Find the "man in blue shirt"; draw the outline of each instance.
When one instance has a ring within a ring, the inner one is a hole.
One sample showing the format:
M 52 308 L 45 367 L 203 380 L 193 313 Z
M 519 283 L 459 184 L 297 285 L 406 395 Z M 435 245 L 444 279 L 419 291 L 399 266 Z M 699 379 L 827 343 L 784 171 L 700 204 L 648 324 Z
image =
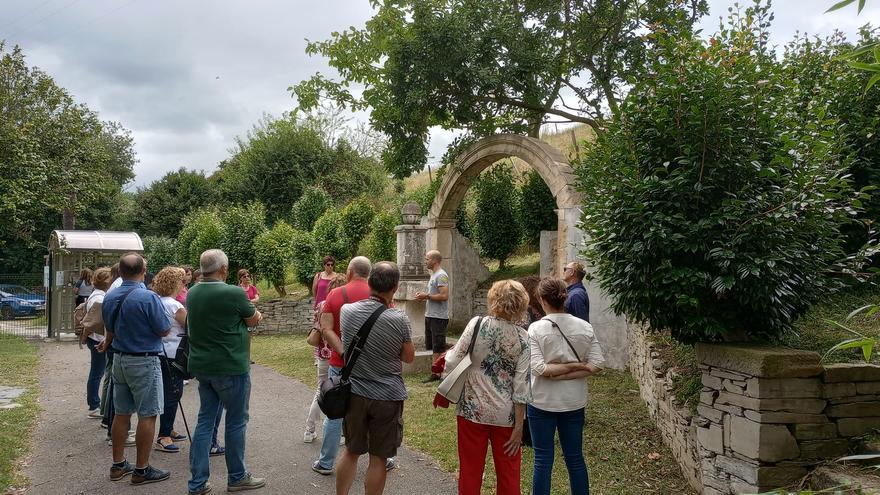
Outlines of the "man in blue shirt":
M 567 289 L 568 295 L 564 304 L 564 308 L 566 312 L 585 321 L 589 322 L 589 299 L 585 287 L 582 282 L 586 274 L 585 266 L 578 262 L 569 262 L 565 267 L 563 274 L 563 279 L 568 285 Z
M 170 471 L 155 468 L 149 465 L 149 458 L 156 431 L 156 419 L 163 410 L 163 387 L 159 356 L 163 349 L 161 338 L 168 334 L 171 324 L 156 293 L 147 290 L 143 282 L 146 271 L 146 261 L 139 253 L 127 253 L 120 258 L 119 273 L 123 281 L 121 286 L 105 296 L 101 314 L 105 325 L 105 339 L 98 348 L 102 352 L 112 345 L 114 353 L 112 372 L 115 416 L 111 427 L 113 458 L 110 474 L 111 481 L 118 481 L 131 474 L 131 484 L 137 485 L 162 481 L 170 477 Z M 125 459 L 124 446 L 130 425 L 131 415 L 136 412 L 138 416 L 136 439 L 137 463 L 133 466 Z

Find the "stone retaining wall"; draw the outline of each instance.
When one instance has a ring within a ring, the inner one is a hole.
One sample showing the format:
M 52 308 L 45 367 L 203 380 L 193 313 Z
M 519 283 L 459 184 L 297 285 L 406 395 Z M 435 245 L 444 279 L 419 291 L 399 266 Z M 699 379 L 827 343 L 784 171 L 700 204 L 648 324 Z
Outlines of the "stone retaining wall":
M 701 458 L 703 495 L 723 495 L 762 492 L 794 483 L 804 477 L 810 469 L 824 460 L 846 455 L 860 448 L 860 436 L 880 427 L 880 367 L 867 364 L 839 364 L 822 366 L 818 355 L 812 352 L 751 346 L 697 344 L 697 353 L 702 372 L 703 389 L 698 407 L 697 434 Z
M 670 449 L 678 462 L 685 477 L 692 488 L 698 492 L 702 491 L 700 455 L 696 440 L 696 428 L 693 424 L 693 415 L 690 410 L 678 403 L 672 391 L 675 372 L 669 367 L 669 363 L 664 363 L 646 331 L 641 326 L 629 325 L 630 371 L 640 385 L 641 397 L 645 402 L 650 415 L 660 431 L 664 442 Z
M 302 301 L 281 300 L 279 299 L 256 303 L 256 307 L 263 315 L 263 320 L 256 330 L 257 333 L 269 334 L 286 332 L 307 333 L 312 326 L 313 318 L 313 300 L 310 298 Z
M 472 315 L 484 315 L 488 314 L 488 305 L 487 301 L 488 295 L 488 289 L 478 289 L 474 292 L 473 299 L 473 308 Z

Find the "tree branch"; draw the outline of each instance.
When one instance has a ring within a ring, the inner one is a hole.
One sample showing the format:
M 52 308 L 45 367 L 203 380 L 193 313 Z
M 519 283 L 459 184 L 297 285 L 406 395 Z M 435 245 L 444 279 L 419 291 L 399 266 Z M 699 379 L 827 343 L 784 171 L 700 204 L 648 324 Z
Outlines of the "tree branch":
M 477 100 L 496 103 L 502 105 L 507 105 L 528 110 L 550 114 L 566 118 L 573 122 L 583 123 L 589 125 L 597 134 L 601 134 L 603 130 L 599 122 L 595 119 L 578 115 L 565 111 L 546 106 L 531 104 L 506 97 L 477 97 Z

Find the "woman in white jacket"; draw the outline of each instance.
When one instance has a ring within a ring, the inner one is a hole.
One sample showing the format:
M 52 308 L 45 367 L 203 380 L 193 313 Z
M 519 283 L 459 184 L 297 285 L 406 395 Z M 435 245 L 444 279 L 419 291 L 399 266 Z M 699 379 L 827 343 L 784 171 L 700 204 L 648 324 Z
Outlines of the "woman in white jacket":
M 532 402 L 528 405 L 527 412 L 534 452 L 533 495 L 549 495 L 552 468 L 554 460 L 554 439 L 557 430 L 569 476 L 571 494 L 589 494 L 589 483 L 587 469 L 583 453 L 583 431 L 587 398 L 587 385 L 585 377 L 600 370 L 604 360 L 600 346 L 589 323 L 565 312 L 564 305 L 567 295 L 566 284 L 560 280 L 549 277 L 542 279 L 538 287 L 538 296 L 546 315 L 529 326 L 529 336 Z

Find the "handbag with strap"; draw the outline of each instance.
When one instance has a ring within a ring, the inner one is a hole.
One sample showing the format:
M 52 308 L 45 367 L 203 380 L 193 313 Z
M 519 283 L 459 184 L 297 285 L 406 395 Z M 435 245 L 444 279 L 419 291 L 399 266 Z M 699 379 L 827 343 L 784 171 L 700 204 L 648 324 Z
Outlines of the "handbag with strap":
M 379 316 L 388 308 L 383 304 L 374 311 L 360 328 L 354 338 L 345 351 L 345 364 L 340 375 L 329 376 L 321 385 L 318 400 L 318 404 L 322 412 L 330 419 L 340 419 L 346 415 L 350 401 L 351 391 L 350 377 L 352 370 L 366 343 L 369 334 Z
M 453 370 L 449 372 L 442 382 L 438 385 L 437 393 L 443 396 L 451 403 L 457 403 L 460 399 L 464 389 L 469 373 L 472 362 L 471 356 L 477 336 L 482 328 L 483 317 L 482 316 L 477 319 L 469 346 L 466 354 Z

